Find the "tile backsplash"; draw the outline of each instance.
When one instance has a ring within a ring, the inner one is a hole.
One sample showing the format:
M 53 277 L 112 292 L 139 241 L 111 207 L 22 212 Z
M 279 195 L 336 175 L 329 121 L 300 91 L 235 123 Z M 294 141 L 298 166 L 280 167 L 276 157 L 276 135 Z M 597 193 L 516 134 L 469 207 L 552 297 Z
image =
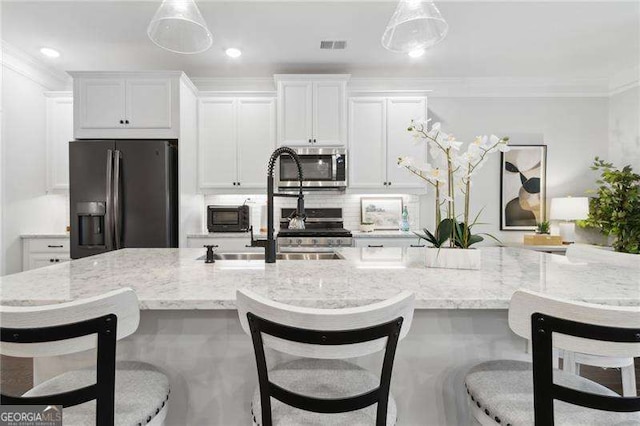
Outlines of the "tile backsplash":
M 403 205 L 407 205 L 409 216 L 409 221 L 412 228 L 417 228 L 419 224 L 420 212 L 419 196 L 407 194 L 386 194 L 382 195 L 364 194 L 338 194 L 326 192 L 305 194 L 305 207 L 310 208 L 343 208 L 344 228 L 354 231 L 359 229 L 361 218 L 361 197 L 403 197 Z M 205 195 L 205 216 L 207 205 L 240 205 L 246 202 L 251 206 L 252 223 L 255 229 L 260 229 L 261 206 L 266 204 L 266 194 L 253 195 L 241 194 L 226 194 L 222 195 Z M 275 198 L 275 205 L 276 229 L 280 218 L 280 209 L 284 207 L 296 208 L 296 198 Z

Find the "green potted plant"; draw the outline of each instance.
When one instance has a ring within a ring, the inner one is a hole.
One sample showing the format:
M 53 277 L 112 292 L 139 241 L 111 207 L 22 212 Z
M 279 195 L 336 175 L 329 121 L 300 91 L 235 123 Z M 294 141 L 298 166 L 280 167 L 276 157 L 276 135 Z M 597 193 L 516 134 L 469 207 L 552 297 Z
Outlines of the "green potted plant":
M 472 186 L 471 182 L 473 177 L 486 162 L 488 155 L 500 151 L 504 152 L 509 151 L 508 138 L 493 136 L 478 136 L 470 143 L 465 151 L 461 152 L 462 142 L 456 140 L 453 136 L 442 131 L 440 123 L 434 123 L 431 129 L 427 129 L 427 122 L 412 121 L 408 129 L 416 139 L 424 141 L 428 146 L 432 163 L 416 164 L 410 157 L 399 157 L 398 164 L 434 188 L 435 196 L 435 210 L 436 228 L 434 233 L 426 229 L 423 234 L 415 234 L 431 243 L 436 251 L 427 249 L 427 266 L 457 269 L 480 269 L 480 253 L 476 250 L 471 250 L 471 246 L 484 240 L 483 235 L 496 239 L 488 234 L 474 234 L 472 230 L 478 221 L 481 211 L 472 220 L 470 204 Z M 457 208 L 456 195 L 461 193 L 463 202 L 462 210 Z
M 600 178 L 596 181 L 599 186 L 596 190 L 588 191 L 596 196 L 590 200 L 590 210 L 588 218 L 580 223 L 580 226 L 593 227 L 598 229 L 607 236 L 613 237 L 613 247 L 616 251 L 625 253 L 640 254 L 640 175 L 634 172 L 628 164 L 621 169 L 615 167 L 612 163 L 606 162 L 596 157 L 591 169 L 600 173 Z
M 544 221 L 537 224 L 536 233 L 537 234 L 550 234 L 550 222 L 548 221 Z

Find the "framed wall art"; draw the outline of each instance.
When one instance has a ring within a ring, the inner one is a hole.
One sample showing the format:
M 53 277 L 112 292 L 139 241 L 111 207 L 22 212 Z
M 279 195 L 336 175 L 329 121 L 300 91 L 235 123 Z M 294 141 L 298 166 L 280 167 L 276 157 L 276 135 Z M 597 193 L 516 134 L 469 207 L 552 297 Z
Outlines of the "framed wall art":
M 403 203 L 402 197 L 363 197 L 361 200 L 361 223 L 374 223 L 375 229 L 384 230 L 389 230 L 393 229 L 398 230 L 402 215 Z
M 547 149 L 546 145 L 510 145 L 510 151 L 501 154 L 500 210 L 501 214 L 500 223 L 500 230 L 513 230 L 524 231 L 535 230 L 538 223 L 546 220 L 546 161 Z

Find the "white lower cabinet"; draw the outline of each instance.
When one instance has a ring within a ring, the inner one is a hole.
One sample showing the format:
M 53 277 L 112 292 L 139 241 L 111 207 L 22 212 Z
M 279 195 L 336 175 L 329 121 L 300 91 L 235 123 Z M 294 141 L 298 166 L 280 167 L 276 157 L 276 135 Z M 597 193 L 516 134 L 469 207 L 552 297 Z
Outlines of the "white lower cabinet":
M 425 242 L 418 239 L 418 237 L 413 238 L 409 237 L 403 238 L 386 238 L 382 237 L 380 238 L 354 238 L 355 243 L 355 247 L 360 248 L 367 248 L 410 247 L 416 247 L 421 246 L 425 244 Z
M 232 253 L 243 252 L 264 252 L 264 248 L 258 247 L 251 247 L 250 233 L 247 233 L 245 237 L 226 237 L 222 236 L 220 237 L 214 236 L 208 237 L 197 236 L 199 237 L 187 236 L 187 242 L 188 248 L 203 248 L 203 254 L 205 254 L 204 245 L 217 245 L 216 252 Z
M 241 188 L 262 189 L 266 188 L 267 161 L 275 148 L 276 133 L 275 106 L 275 98 L 227 98 L 212 97 L 199 99 L 199 142 L 198 185 L 201 190 L 214 189 L 236 189 Z
M 69 238 L 43 238 L 23 237 L 22 241 L 23 247 L 23 271 L 29 270 L 61 263 L 66 262 L 70 260 L 70 245 Z

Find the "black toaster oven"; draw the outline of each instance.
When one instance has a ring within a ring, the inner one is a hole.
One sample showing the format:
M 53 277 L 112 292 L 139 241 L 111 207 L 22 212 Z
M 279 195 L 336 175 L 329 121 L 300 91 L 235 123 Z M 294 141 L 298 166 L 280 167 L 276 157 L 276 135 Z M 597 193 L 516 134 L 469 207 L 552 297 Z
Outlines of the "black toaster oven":
M 250 208 L 248 205 L 234 206 L 221 206 L 211 205 L 207 207 L 207 227 L 209 232 L 247 232 L 250 227 Z

